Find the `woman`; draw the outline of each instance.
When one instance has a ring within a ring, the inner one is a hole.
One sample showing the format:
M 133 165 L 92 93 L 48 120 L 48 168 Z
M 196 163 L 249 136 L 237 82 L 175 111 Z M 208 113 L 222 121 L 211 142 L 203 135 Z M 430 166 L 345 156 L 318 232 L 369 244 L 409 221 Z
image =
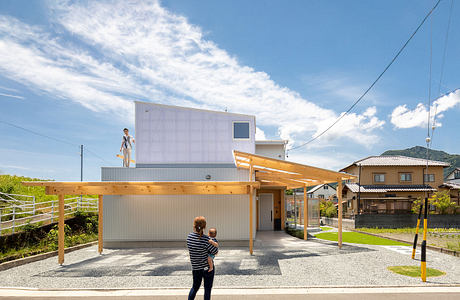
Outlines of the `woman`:
M 209 237 L 203 234 L 204 230 L 206 227 L 206 222 L 205 217 L 201 216 L 194 219 L 193 228 L 193 232 L 188 235 L 187 240 L 187 245 L 189 252 L 192 267 L 193 281 L 193 285 L 189 293 L 188 300 L 194 299 L 201 285 L 202 280 L 204 277 L 204 299 L 209 300 L 211 296 L 211 291 L 213 283 L 215 268 L 211 271 L 208 271 L 208 260 L 207 258 L 209 254 L 215 255 L 218 251 L 218 249 L 208 242 Z

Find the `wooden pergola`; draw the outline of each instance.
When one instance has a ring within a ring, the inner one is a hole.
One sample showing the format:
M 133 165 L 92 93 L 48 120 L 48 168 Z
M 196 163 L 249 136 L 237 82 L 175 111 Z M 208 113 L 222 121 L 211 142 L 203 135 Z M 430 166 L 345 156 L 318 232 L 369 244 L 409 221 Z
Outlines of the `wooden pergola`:
M 304 192 L 304 239 L 307 239 L 308 209 L 306 187 L 325 183 L 338 182 L 337 195 L 340 204 L 342 200 L 342 181 L 356 178 L 351 175 L 291 162 L 238 151 L 234 151 L 234 158 L 237 168 L 244 168 L 249 170 L 249 176 L 248 181 L 195 181 L 191 182 L 181 181 L 173 182 L 167 181 L 146 182 L 142 181 L 118 182 L 66 182 L 40 181 L 22 182 L 27 186 L 44 186 L 47 195 L 58 195 L 59 201 L 58 246 L 58 261 L 61 266 L 64 262 L 64 195 L 98 195 L 99 199 L 98 252 L 102 254 L 103 246 L 103 195 L 190 195 L 219 194 L 228 195 L 249 194 L 249 249 L 251 256 L 253 252 L 254 220 L 253 211 L 254 189 L 259 189 L 265 187 L 303 188 Z M 342 206 L 339 204 L 338 215 L 338 246 L 342 247 Z M 284 225 L 285 219 L 284 205 L 281 205 L 282 213 L 282 226 Z
M 243 182 L 228 181 L 184 182 L 186 181 L 172 182 L 168 181 L 160 182 L 63 182 L 41 181 L 22 182 L 27 186 L 44 186 L 46 194 L 51 195 L 58 195 L 59 201 L 58 240 L 58 263 L 62 265 L 64 262 L 64 250 L 65 246 L 64 229 L 64 195 L 98 195 L 98 214 L 99 218 L 98 225 L 98 251 L 101 255 L 103 248 L 103 195 L 187 195 L 222 194 L 226 195 L 247 194 L 251 193 L 254 188 L 259 188 L 261 183 L 254 181 Z
M 338 182 L 337 193 L 338 203 L 342 203 L 342 181 L 347 180 L 354 179 L 355 176 L 345 173 L 338 172 L 287 161 L 267 157 L 238 151 L 234 151 L 234 158 L 236 166 L 240 168 L 244 168 L 249 170 L 249 181 L 255 180 L 260 183 L 261 188 L 266 187 L 280 186 L 288 189 L 303 188 L 304 200 L 304 240 L 307 240 L 308 208 L 307 187 L 325 183 Z M 342 248 L 342 205 L 338 205 L 338 247 Z M 252 220 L 253 214 L 252 191 L 250 194 L 250 251 L 252 255 Z M 284 202 L 281 206 L 282 214 L 282 228 L 285 223 L 285 219 Z

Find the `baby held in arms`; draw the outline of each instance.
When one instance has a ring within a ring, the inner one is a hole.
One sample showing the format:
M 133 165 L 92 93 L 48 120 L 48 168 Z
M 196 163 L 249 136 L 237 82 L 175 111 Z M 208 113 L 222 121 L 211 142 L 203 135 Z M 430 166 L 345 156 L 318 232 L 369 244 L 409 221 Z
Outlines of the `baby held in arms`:
M 209 243 L 218 248 L 219 246 L 217 238 L 216 240 L 217 232 L 216 228 L 210 228 L 208 234 L 210 238 L 208 241 Z M 212 271 L 214 266 L 213 261 L 215 255 L 209 254 L 207 260 L 208 258 L 208 262 L 209 268 L 208 272 L 210 272 Z

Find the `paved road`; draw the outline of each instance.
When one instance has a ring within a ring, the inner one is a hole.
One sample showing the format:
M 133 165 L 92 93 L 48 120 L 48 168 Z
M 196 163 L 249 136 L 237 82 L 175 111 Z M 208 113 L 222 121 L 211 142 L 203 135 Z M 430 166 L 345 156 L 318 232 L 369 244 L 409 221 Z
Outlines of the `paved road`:
M 427 283 L 421 282 L 419 278 L 412 278 L 392 273 L 385 268 L 391 265 L 419 265 L 420 261 L 410 259 L 410 247 L 345 244 L 341 250 L 337 248 L 336 243 L 314 239 L 303 241 L 289 236 L 283 232 L 259 232 L 253 257 L 249 255 L 247 248 L 222 248 L 216 259 L 215 287 L 303 287 L 326 286 L 397 286 L 426 285 L 460 285 L 460 258 L 428 250 L 428 266 L 445 271 L 446 275 L 439 277 L 429 278 Z M 192 281 L 188 254 L 185 249 L 105 249 L 103 255 L 98 256 L 96 246 L 66 254 L 65 266 L 59 266 L 55 257 L 0 272 L 0 286 L 7 287 L 58 288 L 112 288 L 189 287 Z

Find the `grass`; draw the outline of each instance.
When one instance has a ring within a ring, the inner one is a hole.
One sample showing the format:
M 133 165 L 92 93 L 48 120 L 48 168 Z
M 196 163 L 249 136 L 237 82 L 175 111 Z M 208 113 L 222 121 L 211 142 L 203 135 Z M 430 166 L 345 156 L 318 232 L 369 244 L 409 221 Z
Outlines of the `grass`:
M 389 228 L 357 228 L 355 229 L 364 232 L 372 233 L 376 234 L 383 233 L 406 233 L 415 234 L 415 227 L 411 227 L 407 228 L 393 228 L 395 229 Z M 428 232 L 437 233 L 459 232 L 460 230 L 456 228 L 447 228 L 449 229 L 441 228 L 428 228 L 427 230 Z M 419 232 L 423 231 L 423 225 L 419 230 Z
M 322 231 L 327 231 L 332 229 L 332 227 L 324 226 L 322 226 L 320 227 Z
M 342 241 L 348 243 L 366 244 L 373 245 L 398 245 L 407 246 L 410 244 L 390 240 L 388 239 L 378 237 L 364 234 L 355 232 L 343 232 L 342 235 Z M 332 241 L 338 241 L 338 232 L 323 232 L 325 233 L 320 233 L 316 235 L 317 238 Z
M 395 273 L 402 275 L 413 277 L 420 277 L 421 275 L 421 270 L 420 266 L 391 266 L 387 269 Z M 445 275 L 446 273 L 436 269 L 431 268 L 427 268 L 427 277 L 435 277 Z

